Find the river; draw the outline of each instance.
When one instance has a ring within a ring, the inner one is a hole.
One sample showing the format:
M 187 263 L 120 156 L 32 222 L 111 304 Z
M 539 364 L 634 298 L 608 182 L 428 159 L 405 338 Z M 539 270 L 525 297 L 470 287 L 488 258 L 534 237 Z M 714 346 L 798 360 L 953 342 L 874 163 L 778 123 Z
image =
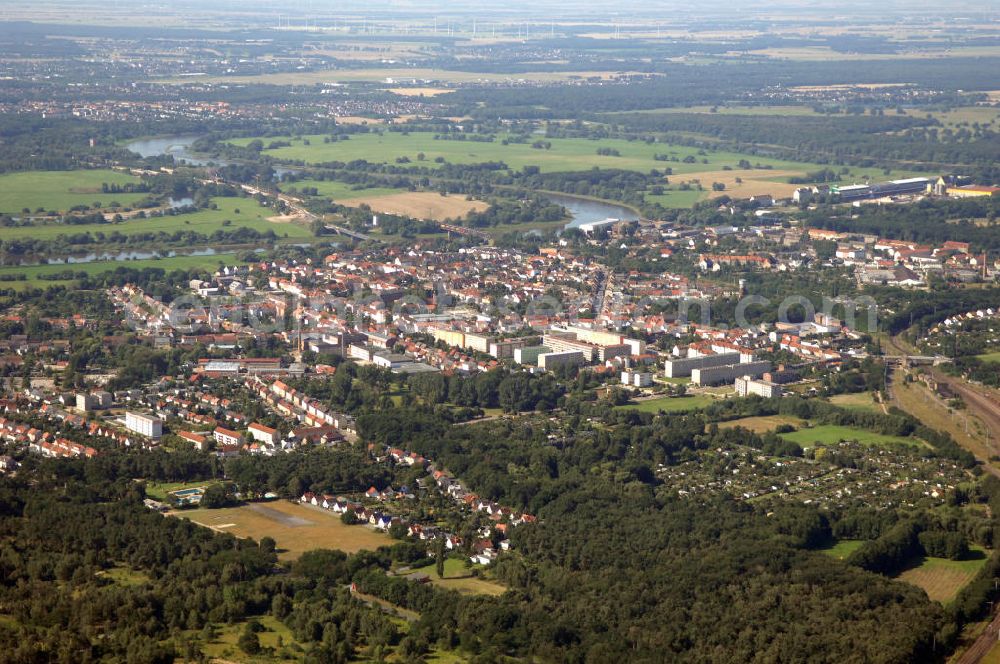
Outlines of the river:
M 176 135 L 139 140 L 128 143 L 125 148 L 144 157 L 171 155 L 178 163 L 182 160 L 193 166 L 225 166 L 232 162 L 222 159 L 207 160 L 192 153 L 190 147 L 202 136 L 194 135 Z M 284 167 L 274 167 L 275 176 L 280 179 L 284 174 L 294 172 L 299 169 Z
M 638 214 L 629 208 L 617 204 L 564 194 L 545 194 L 546 198 L 557 204 L 562 205 L 572 217 L 571 221 L 567 223 L 566 228 L 577 228 L 583 225 L 602 221 L 612 218 L 627 221 L 634 221 L 639 219 Z
M 565 194 L 545 194 L 548 199 L 566 208 L 572 219 L 565 228 L 576 228 L 583 225 L 603 221 L 611 218 L 629 221 L 639 220 L 639 216 L 632 210 L 621 205 Z M 195 166 L 207 166 L 210 162 L 191 153 L 190 149 L 194 142 L 200 137 L 196 135 L 175 135 L 134 141 L 126 145 L 126 148 L 145 157 L 165 155 L 171 155 L 177 160 L 184 160 Z M 284 174 L 296 170 L 285 168 L 274 168 L 278 179 Z M 224 160 L 214 160 L 215 165 L 225 165 L 229 163 Z

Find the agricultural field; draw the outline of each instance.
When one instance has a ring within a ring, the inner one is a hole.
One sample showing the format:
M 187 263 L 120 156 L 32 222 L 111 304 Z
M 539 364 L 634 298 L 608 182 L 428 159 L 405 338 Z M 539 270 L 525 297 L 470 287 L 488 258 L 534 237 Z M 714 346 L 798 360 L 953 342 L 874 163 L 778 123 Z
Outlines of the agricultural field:
M 980 547 L 971 547 L 970 559 L 957 561 L 943 558 L 924 557 L 897 576 L 897 579 L 922 588 L 931 600 L 946 604 L 953 600 L 959 591 L 972 580 L 980 569 L 988 561 L 988 553 Z
M 856 440 L 860 443 L 868 445 L 879 446 L 900 444 L 910 446 L 918 446 L 922 444 L 918 439 L 887 435 L 849 427 L 833 425 L 819 425 L 808 428 L 803 428 L 791 433 L 781 434 L 782 439 L 797 443 L 805 448 L 812 447 L 817 444 L 822 445 L 834 444 L 842 440 Z
M 854 410 L 870 412 L 881 412 L 881 409 L 874 399 L 874 395 L 869 392 L 834 395 L 828 399 L 834 405 L 850 410 Z
M 284 560 L 294 559 L 306 551 L 319 548 L 336 549 L 349 553 L 354 553 L 363 549 L 374 550 L 381 546 L 389 545 L 393 542 L 386 534 L 375 531 L 364 525 L 347 526 L 342 523 L 338 516 L 321 509 L 285 501 L 275 501 L 266 503 L 254 503 L 232 508 L 187 510 L 171 512 L 175 516 L 188 519 L 200 525 L 238 536 L 258 540 L 265 536 L 273 538 L 277 544 L 280 558 Z
M 741 427 L 758 434 L 772 431 L 778 426 L 787 424 L 799 428 L 805 424 L 804 420 L 791 416 L 776 415 L 772 416 L 764 416 L 748 417 L 730 421 L 719 423 L 721 429 L 728 428 Z
M 660 411 L 669 412 L 678 412 L 702 408 L 716 401 L 712 396 L 704 394 L 679 397 L 661 397 L 636 402 L 616 407 L 620 409 L 634 409 L 641 412 L 656 413 Z
M 374 67 L 368 68 L 323 70 L 308 72 L 284 72 L 244 76 L 234 75 L 155 79 L 159 82 L 169 84 L 212 83 L 231 83 L 277 85 L 308 85 L 342 83 L 384 83 L 387 89 L 398 88 L 402 83 L 414 82 L 429 88 L 441 83 L 467 83 L 527 81 L 536 82 L 554 82 L 593 78 L 608 79 L 622 72 L 592 71 L 541 71 L 500 73 L 496 74 L 427 68 L 392 68 Z
M 39 279 L 40 276 L 58 274 L 70 270 L 75 273 L 85 273 L 91 276 L 112 271 L 119 267 L 125 267 L 133 269 L 161 268 L 167 271 L 195 269 L 215 270 L 221 265 L 235 265 L 244 262 L 237 259 L 235 253 L 217 253 L 213 255 L 201 256 L 182 255 L 170 257 L 120 261 L 99 261 L 73 264 L 57 263 L 29 266 L 10 266 L 0 267 L 0 279 L 5 275 L 26 275 L 26 281 L 0 281 L 0 289 L 44 288 L 57 285 L 70 285 L 76 283 L 75 279 L 61 280 Z
M 148 197 L 146 193 L 102 193 L 102 183 L 122 185 L 140 183 L 141 179 L 122 172 L 110 170 L 76 170 L 72 171 L 31 171 L 11 173 L 0 175 L 0 214 L 20 214 L 25 207 L 33 213 L 39 208 L 49 211 L 64 212 L 77 205 L 90 206 L 99 201 L 105 208 L 115 200 L 124 207 Z M 4 229 L 5 238 L 11 229 Z
M 348 199 L 342 199 L 337 203 L 350 207 L 357 207 L 367 204 L 374 212 L 408 216 L 420 219 L 429 219 L 437 221 L 463 218 L 473 211 L 483 211 L 489 208 L 489 204 L 483 201 L 469 200 L 463 195 L 442 196 L 439 192 L 405 192 L 386 195 L 369 195 Z
M 736 169 L 740 160 L 745 159 L 756 165 L 768 167 L 744 172 L 745 180 L 769 180 L 821 169 L 821 165 L 745 155 L 728 151 L 702 150 L 694 147 L 620 139 L 538 138 L 552 144 L 550 149 L 537 149 L 526 143 L 502 144 L 503 135 L 492 142 L 437 140 L 428 132 L 386 132 L 352 135 L 350 140 L 324 143 L 322 135 L 267 137 L 264 142 L 279 141 L 291 142 L 291 146 L 263 150 L 262 154 L 276 158 L 316 163 L 364 159 L 370 162 L 391 164 L 404 157 L 411 163 L 433 168 L 438 157 L 452 164 L 465 164 L 501 161 L 516 170 L 528 166 L 536 166 L 547 172 L 588 170 L 593 167 L 627 169 L 647 172 L 652 169 L 672 168 L 676 177 L 670 177 L 671 182 L 684 181 L 683 175 L 699 173 L 726 174 L 734 178 L 737 171 L 723 171 L 724 167 Z M 877 178 L 884 177 L 880 169 L 862 169 L 854 168 L 845 180 L 861 179 L 866 175 Z M 597 155 L 598 148 L 617 150 L 620 156 Z M 235 145 L 247 146 L 254 138 L 230 140 Z M 653 158 L 656 154 L 665 155 L 677 161 L 658 161 Z M 703 187 L 710 190 L 712 180 L 702 180 Z
M 864 540 L 852 540 L 844 539 L 837 541 L 831 545 L 818 550 L 819 552 L 839 560 L 844 560 L 864 544 Z
M 49 223 L 3 229 L 4 239 L 34 238 L 39 239 L 53 239 L 63 235 L 79 234 L 85 232 L 110 234 L 116 232 L 127 236 L 138 233 L 177 232 L 195 232 L 208 235 L 216 231 L 249 228 L 261 232 L 274 231 L 278 236 L 293 239 L 306 239 L 314 237 L 311 230 L 303 225 L 292 223 L 280 223 L 270 220 L 276 214 L 272 208 L 261 206 L 252 198 L 219 197 L 212 199 L 216 209 L 200 209 L 191 213 L 149 218 L 135 218 L 101 224 L 68 225 L 59 223 Z

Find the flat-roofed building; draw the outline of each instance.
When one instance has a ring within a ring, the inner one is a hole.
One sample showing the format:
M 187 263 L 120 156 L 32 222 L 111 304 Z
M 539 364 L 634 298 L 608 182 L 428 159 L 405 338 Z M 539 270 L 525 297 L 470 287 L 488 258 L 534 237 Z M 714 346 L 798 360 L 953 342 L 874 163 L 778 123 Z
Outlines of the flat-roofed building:
M 514 358 L 515 350 L 538 345 L 540 341 L 540 337 L 536 336 L 527 336 L 493 341 L 489 345 L 489 354 L 498 359 L 510 359 Z
M 783 393 L 782 388 L 778 385 L 769 381 L 753 379 L 749 376 L 742 376 L 735 379 L 734 387 L 737 394 L 742 397 L 756 395 L 765 398 L 780 397 Z
M 539 356 L 543 354 L 552 352 L 554 350 L 546 346 L 528 346 L 515 349 L 513 357 L 515 362 L 519 364 L 532 365 L 537 365 Z
M 771 361 L 758 361 L 756 362 L 699 368 L 693 370 L 691 375 L 692 383 L 700 386 L 707 385 L 716 385 L 724 383 L 729 383 L 742 376 L 749 376 L 753 378 L 758 378 L 771 369 Z
M 558 367 L 567 366 L 579 366 L 586 363 L 584 355 L 578 351 L 573 350 L 567 351 L 545 353 L 538 355 L 538 367 L 545 370 L 551 370 Z
M 665 376 L 669 378 L 686 377 L 692 376 L 692 372 L 697 369 L 737 364 L 741 362 L 741 353 L 733 351 L 693 357 L 673 359 L 665 361 Z
M 621 380 L 622 384 L 634 387 L 647 387 L 652 385 L 653 381 L 653 374 L 648 372 L 628 371 L 623 371 L 621 375 Z
M 126 428 L 132 431 L 148 438 L 156 439 L 162 437 L 162 420 L 155 416 L 147 414 L 127 411 L 125 422 Z

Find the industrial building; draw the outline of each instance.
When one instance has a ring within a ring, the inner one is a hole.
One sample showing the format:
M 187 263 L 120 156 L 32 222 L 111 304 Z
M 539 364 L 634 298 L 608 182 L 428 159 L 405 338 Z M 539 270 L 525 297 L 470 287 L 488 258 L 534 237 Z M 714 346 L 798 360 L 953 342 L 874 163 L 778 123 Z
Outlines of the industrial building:
M 701 386 L 728 383 L 742 376 L 749 376 L 757 379 L 772 368 L 771 361 L 755 361 L 755 362 L 706 367 L 693 369 L 691 375 L 692 383 Z
M 157 439 L 162 436 L 162 421 L 160 418 L 146 414 L 127 411 L 126 414 L 125 425 L 128 430 L 132 431 L 148 438 Z
M 932 184 L 931 179 L 924 177 L 917 177 L 864 185 L 832 185 L 830 191 L 843 202 L 848 202 L 866 199 L 925 193 Z

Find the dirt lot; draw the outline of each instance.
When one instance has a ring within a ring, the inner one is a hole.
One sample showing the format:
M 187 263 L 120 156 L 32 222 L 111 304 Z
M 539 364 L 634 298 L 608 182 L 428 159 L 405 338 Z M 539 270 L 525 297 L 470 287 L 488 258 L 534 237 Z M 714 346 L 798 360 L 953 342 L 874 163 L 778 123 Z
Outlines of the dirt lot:
M 779 415 L 767 416 L 747 417 L 718 424 L 720 428 L 733 428 L 738 426 L 759 434 L 774 430 L 778 426 L 784 424 L 788 424 L 798 428 L 804 425 L 805 421 L 795 417 Z
M 406 192 L 402 193 L 373 197 L 362 197 L 335 201 L 340 204 L 351 207 L 356 207 L 367 203 L 374 211 L 383 213 L 405 215 L 421 219 L 429 219 L 440 221 L 464 217 L 471 211 L 483 211 L 489 207 L 487 203 L 480 201 L 467 201 L 463 195 L 443 196 L 436 192 Z
M 679 175 L 670 178 L 672 183 L 691 182 L 697 180 L 705 190 L 710 191 L 712 184 L 718 182 L 725 185 L 725 191 L 714 195 L 726 194 L 736 198 L 744 198 L 755 195 L 769 194 L 776 198 L 788 198 L 800 185 L 794 185 L 783 182 L 776 182 L 771 180 L 796 176 L 805 175 L 803 171 L 754 169 L 732 170 L 710 171 Z M 743 182 L 736 182 L 737 178 Z
M 388 88 L 387 91 L 402 96 L 417 96 L 432 97 L 452 92 L 453 90 L 446 88 L 420 87 L 404 87 L 400 88 Z

